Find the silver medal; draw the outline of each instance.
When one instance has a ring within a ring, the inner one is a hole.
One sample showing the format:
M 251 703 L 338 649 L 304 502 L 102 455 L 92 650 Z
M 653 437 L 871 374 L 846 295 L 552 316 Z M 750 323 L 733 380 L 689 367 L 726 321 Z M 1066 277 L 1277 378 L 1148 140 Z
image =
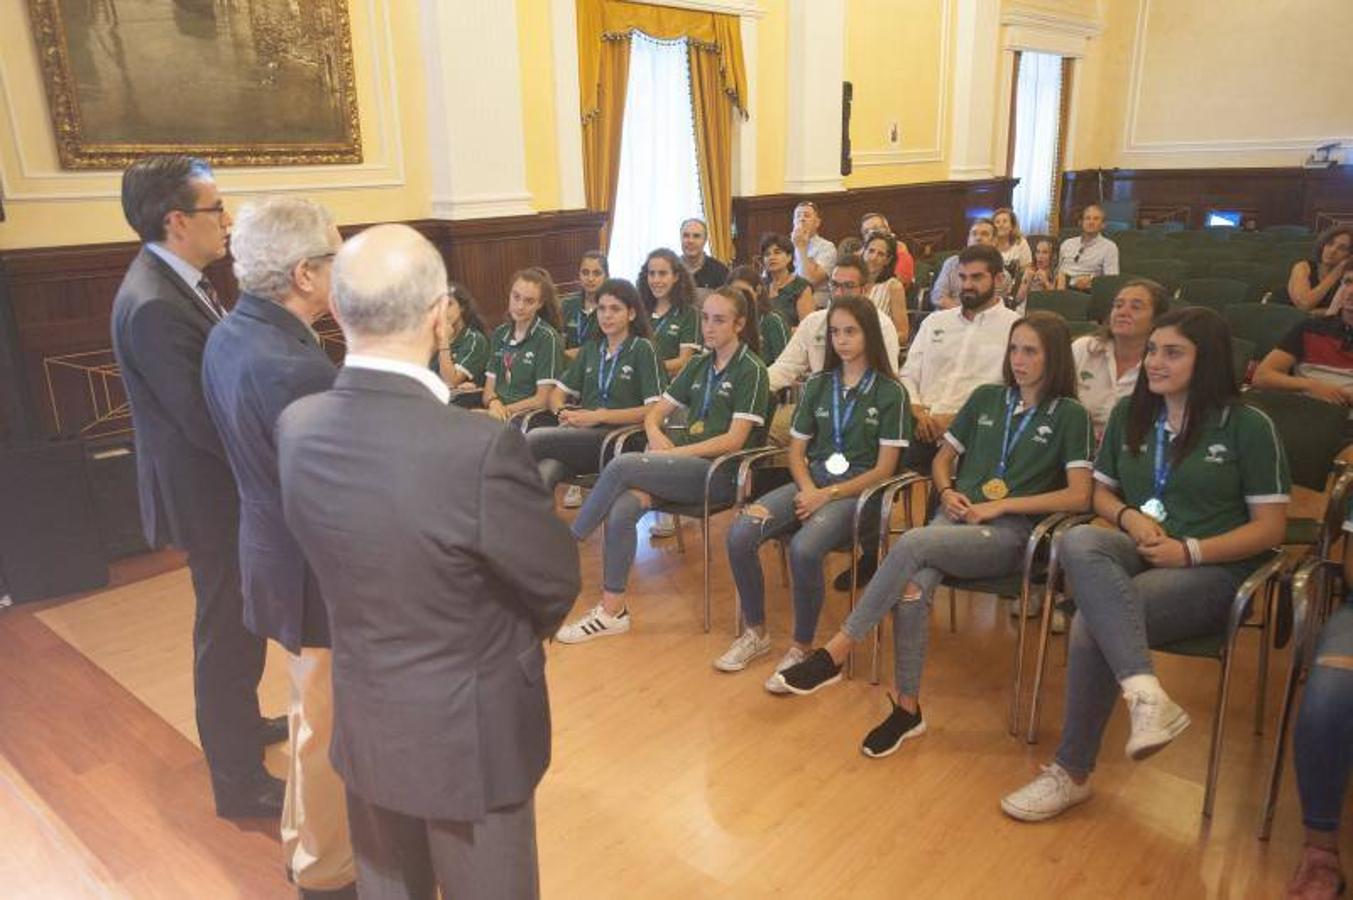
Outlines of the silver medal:
M 849 470 L 849 463 L 846 456 L 840 452 L 835 452 L 826 460 L 825 465 L 826 470 L 832 475 L 837 476 L 844 474 Z
M 1142 513 L 1158 523 L 1164 522 L 1167 517 L 1167 513 L 1164 503 L 1158 498 L 1152 498 L 1141 505 L 1140 509 Z

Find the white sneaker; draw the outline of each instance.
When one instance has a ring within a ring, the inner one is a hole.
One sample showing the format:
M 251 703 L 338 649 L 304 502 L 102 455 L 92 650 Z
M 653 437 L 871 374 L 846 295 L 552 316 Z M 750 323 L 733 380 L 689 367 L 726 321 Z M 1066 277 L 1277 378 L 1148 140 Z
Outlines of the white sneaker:
M 1041 767 L 1041 773 L 1034 781 L 1001 799 L 1001 810 L 1013 818 L 1028 822 L 1042 821 L 1054 817 L 1089 798 L 1091 791 L 1088 783 L 1077 785 L 1063 768 L 1055 762 Z
M 765 683 L 765 689 L 774 694 L 787 694 L 792 693 L 790 690 L 778 676 L 783 671 L 802 662 L 807 658 L 807 654 L 801 649 L 795 646 L 791 646 L 772 674 Z
M 1126 695 L 1131 722 L 1131 732 L 1125 748 L 1126 755 L 1133 760 L 1139 761 L 1148 757 L 1166 746 L 1191 723 L 1190 716 L 1162 691 L 1152 693 L 1137 691 Z
M 654 520 L 650 527 L 649 532 L 652 537 L 661 538 L 669 537 L 675 534 L 676 526 L 672 514 L 659 512 L 655 514 Z
M 1029 606 L 1025 619 L 1035 619 L 1040 617 L 1042 609 L 1041 596 L 1038 596 L 1030 598 Z M 1007 598 L 1007 608 L 1010 618 L 1018 620 L 1020 608 L 1020 601 L 1018 597 Z
M 769 653 L 771 645 L 768 635 L 758 635 L 752 628 L 747 628 L 732 644 L 726 652 L 712 663 L 715 668 L 724 672 L 738 672 L 744 670 L 752 660 Z
M 570 485 L 567 489 L 563 498 L 562 503 L 563 508 L 568 509 L 575 509 L 581 507 L 583 500 L 583 496 L 581 487 L 577 485 Z
M 1065 612 L 1061 609 L 1054 609 L 1052 613 L 1051 628 L 1051 634 L 1060 635 L 1067 633 L 1069 626 L 1068 618 Z
M 612 616 L 604 610 L 603 606 L 599 603 L 582 618 L 572 623 L 562 626 L 556 634 L 556 640 L 565 644 L 579 644 L 599 637 L 616 636 L 626 633 L 630 628 L 631 620 L 627 609 L 622 610 L 618 615 Z

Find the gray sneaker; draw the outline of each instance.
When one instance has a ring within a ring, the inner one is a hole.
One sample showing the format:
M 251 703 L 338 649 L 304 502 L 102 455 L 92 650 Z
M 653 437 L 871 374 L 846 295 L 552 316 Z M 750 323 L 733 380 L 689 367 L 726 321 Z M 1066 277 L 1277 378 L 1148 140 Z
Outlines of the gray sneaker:
M 747 628 L 732 644 L 726 652 L 712 663 L 715 668 L 724 672 L 738 672 L 744 670 L 751 661 L 770 652 L 771 644 L 768 635 L 758 635 L 752 628 Z
M 791 646 L 777 666 L 775 670 L 765 683 L 765 689 L 769 692 L 775 694 L 787 694 L 792 693 L 779 676 L 783 671 L 802 662 L 808 656 L 801 649 L 795 646 Z

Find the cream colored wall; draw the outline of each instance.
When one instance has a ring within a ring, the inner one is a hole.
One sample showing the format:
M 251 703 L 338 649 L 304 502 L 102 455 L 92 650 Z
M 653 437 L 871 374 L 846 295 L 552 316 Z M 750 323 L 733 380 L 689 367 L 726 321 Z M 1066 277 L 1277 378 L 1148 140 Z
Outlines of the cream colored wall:
M 755 193 L 764 195 L 782 192 L 784 183 L 787 131 L 787 115 L 788 19 L 787 0 L 762 0 L 763 15 L 757 22 L 757 94 L 751 114 L 757 118 L 757 181 Z
M 218 182 L 232 203 L 260 193 L 284 191 L 307 195 L 331 208 L 342 223 L 422 218 L 430 213 L 422 65 L 417 4 L 403 0 L 349 0 L 365 162 L 359 165 L 218 170 Z M 0 224 L 0 248 L 33 247 L 136 239 L 120 215 L 117 172 L 63 172 L 58 165 L 37 58 L 24 3 L 0 2 L 0 183 L 3 187 L 6 221 Z
M 549 0 L 517 0 L 517 12 L 527 187 L 532 196 L 532 205 L 538 211 L 556 210 L 560 208 L 560 176 L 555 144 L 556 122 L 555 82 Z
M 845 181 L 848 188 L 942 180 L 946 177 L 947 117 L 945 113 L 951 38 L 948 27 L 950 0 L 847 0 L 846 77 L 853 85 L 851 136 L 854 171 Z M 896 144 L 889 141 L 890 124 L 897 122 L 900 136 Z

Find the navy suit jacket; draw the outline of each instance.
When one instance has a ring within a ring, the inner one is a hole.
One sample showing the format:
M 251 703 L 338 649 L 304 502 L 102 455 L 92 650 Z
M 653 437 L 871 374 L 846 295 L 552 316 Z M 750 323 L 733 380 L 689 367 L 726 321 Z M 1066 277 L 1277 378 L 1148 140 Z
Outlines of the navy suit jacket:
M 328 621 L 317 581 L 283 518 L 274 432 L 280 413 L 295 399 L 329 389 L 337 372 L 309 327 L 277 303 L 245 292 L 232 312 L 212 331 L 204 352 L 202 379 L 207 406 L 219 432 L 238 485 L 240 502 L 239 548 L 245 624 L 253 633 L 275 640 L 295 654 L 303 647 L 329 647 Z
M 112 345 L 129 402 L 134 429 L 140 506 L 144 537 L 155 548 L 171 542 L 193 554 L 214 554 L 236 543 L 238 530 L 237 493 L 225 453 L 204 401 L 201 383 L 201 361 L 206 340 L 216 321 L 201 298 L 155 253 L 143 247 L 131 264 L 116 294 L 111 319 Z

